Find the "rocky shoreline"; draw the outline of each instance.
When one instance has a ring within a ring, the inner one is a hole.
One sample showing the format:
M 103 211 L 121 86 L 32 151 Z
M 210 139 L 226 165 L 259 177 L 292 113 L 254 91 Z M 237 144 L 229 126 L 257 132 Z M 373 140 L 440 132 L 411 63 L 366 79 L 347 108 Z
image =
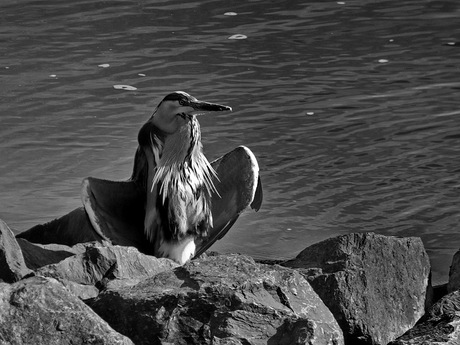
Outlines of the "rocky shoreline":
M 242 344 L 345 344 L 349 345 L 454 344 L 460 343 L 460 252 L 455 253 L 447 286 L 432 288 L 430 278 L 430 262 L 421 240 L 415 237 L 399 238 L 367 233 L 357 233 L 334 237 L 308 247 L 291 260 L 257 262 L 249 256 L 236 254 L 228 255 L 208 254 L 181 266 L 168 259 L 160 259 L 142 254 L 133 247 L 113 246 L 107 243 L 87 243 L 69 247 L 62 245 L 37 245 L 15 237 L 5 222 L 0 221 L 0 304 L 0 344 Z

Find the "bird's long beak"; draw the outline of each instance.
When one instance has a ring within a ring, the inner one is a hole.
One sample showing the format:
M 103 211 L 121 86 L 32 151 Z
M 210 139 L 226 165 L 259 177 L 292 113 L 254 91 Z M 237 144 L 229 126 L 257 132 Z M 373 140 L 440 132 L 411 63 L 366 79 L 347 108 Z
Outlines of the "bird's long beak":
M 190 106 L 194 108 L 197 111 L 203 111 L 207 112 L 212 111 L 232 111 L 232 108 L 228 106 L 212 103 L 196 100 L 197 101 L 192 101 L 190 102 Z

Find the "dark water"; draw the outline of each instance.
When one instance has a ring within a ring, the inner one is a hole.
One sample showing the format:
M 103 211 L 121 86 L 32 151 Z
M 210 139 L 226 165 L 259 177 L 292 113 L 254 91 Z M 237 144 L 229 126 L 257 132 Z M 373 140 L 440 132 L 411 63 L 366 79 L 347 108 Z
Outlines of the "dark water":
M 289 1 L 185 1 L 3 0 L 0 6 L 0 217 L 18 232 L 64 214 L 80 205 L 79 193 L 81 178 L 89 176 L 120 180 L 130 177 L 138 130 L 164 95 L 173 90 L 184 90 L 199 98 L 232 106 L 235 112 L 201 117 L 204 147 L 210 160 L 241 144 L 250 147 L 259 159 L 265 190 L 265 202 L 260 213 L 246 212 L 227 236 L 212 248 L 220 251 L 247 253 L 259 258 L 289 258 L 308 245 L 334 235 L 360 231 L 374 231 L 380 234 L 421 237 L 432 260 L 435 282 L 445 281 L 453 253 L 460 247 L 460 3 L 456 1 Z M 114 89 L 117 84 L 134 86 L 134 91 Z M 228 39 L 233 35 L 245 35 L 246 39 Z

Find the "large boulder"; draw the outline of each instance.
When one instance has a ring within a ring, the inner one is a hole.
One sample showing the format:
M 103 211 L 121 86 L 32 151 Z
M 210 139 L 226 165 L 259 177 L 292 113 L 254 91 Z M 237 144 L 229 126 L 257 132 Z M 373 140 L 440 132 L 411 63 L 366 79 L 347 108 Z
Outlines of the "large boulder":
M 0 220 L 0 281 L 11 283 L 15 282 L 32 272 L 26 265 L 20 248 L 12 231 L 4 221 Z
M 86 302 L 115 329 L 131 338 L 137 344 L 255 344 L 336 344 L 343 344 L 342 334 L 333 316 L 308 283 L 298 272 L 287 268 L 258 264 L 250 257 L 238 255 L 222 255 L 197 259 L 173 270 L 165 271 L 145 280 L 134 286 L 110 288 L 103 292 L 96 298 Z
M 456 345 L 460 344 L 460 291 L 457 290 L 443 297 L 431 307 L 426 314 L 416 326 L 394 341 L 388 345 L 426 345 L 430 344 L 445 345 Z
M 104 289 L 109 285 L 120 285 L 122 286 L 133 285 L 145 278 L 166 270 L 170 270 L 178 266 L 174 261 L 164 258 L 158 258 L 140 253 L 135 247 L 111 246 L 104 246 L 99 243 L 91 243 L 84 246 L 84 252 L 68 257 L 57 263 L 44 266 L 36 270 L 36 274 L 57 279 L 67 286 L 71 291 L 83 299 L 91 298 L 96 296 L 100 290 Z
M 124 345 L 133 345 L 130 340 L 116 332 L 104 321 L 78 298 L 73 295 L 56 280 L 42 277 L 32 277 L 12 284 L 0 283 L 0 343 L 11 345 L 36 344 L 59 345 L 84 344 L 113 345 L 117 344 Z
M 343 330 L 346 343 L 355 345 L 364 344 L 386 344 L 411 328 L 424 313 L 427 289 L 429 285 L 430 263 L 420 238 L 404 238 L 388 237 L 371 233 L 355 233 L 328 239 L 304 249 L 295 259 L 283 263 L 284 266 L 298 268 L 332 312 Z

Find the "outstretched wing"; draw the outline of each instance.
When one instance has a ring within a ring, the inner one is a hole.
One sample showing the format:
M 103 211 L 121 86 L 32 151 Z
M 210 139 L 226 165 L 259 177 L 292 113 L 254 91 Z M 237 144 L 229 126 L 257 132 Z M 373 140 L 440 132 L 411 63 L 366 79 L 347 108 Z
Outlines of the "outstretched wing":
M 144 218 L 150 215 L 144 211 L 153 207 L 149 201 L 155 197 L 148 198 L 151 193 L 148 183 L 137 183 L 132 181 L 124 182 L 116 182 L 90 178 L 84 180 L 82 192 L 82 200 L 90 220 L 94 228 L 99 235 L 110 240 L 116 244 L 126 245 L 135 242 L 145 246 L 150 242 L 145 240 L 144 227 Z M 244 210 L 249 206 L 257 211 L 260 207 L 263 199 L 258 163 L 252 151 L 246 147 L 241 146 L 210 163 L 219 176 L 213 180 L 217 190 L 212 196 L 212 210 L 213 226 L 209 231 L 209 235 L 198 243 L 196 255 L 199 255 L 205 251 L 216 241 L 226 234 Z M 151 172 L 145 172 L 147 165 L 143 163 L 142 155 L 138 153 L 135 165 L 144 167 L 135 171 L 145 171 L 136 180 L 140 181 L 151 177 Z M 152 252 L 154 245 L 149 248 L 143 248 L 145 252 Z M 155 223 L 152 219 L 149 223 Z
M 145 192 L 134 181 L 121 182 L 109 181 L 90 177 L 83 180 L 81 195 L 83 204 L 89 219 L 95 231 L 103 238 L 115 244 L 122 245 L 130 245 L 142 248 L 145 243 L 143 232 L 143 222 L 145 214 Z
M 258 211 L 262 203 L 263 196 L 258 164 L 254 155 L 250 149 L 244 146 L 240 146 L 227 154 L 211 163 L 212 166 L 217 173 L 218 178 L 214 182 L 219 194 L 214 193 L 212 197 L 212 206 L 213 226 L 210 230 L 207 238 L 203 239 L 201 243 L 197 243 L 196 257 L 204 252 L 215 242 L 226 234 L 238 218 L 241 213 L 249 206 Z
M 82 187 L 82 199 L 85 209 L 79 208 L 51 222 L 42 225 L 38 225 L 18 235 L 32 242 L 39 243 L 60 243 L 70 245 L 78 243 L 105 239 L 120 245 L 134 246 L 144 253 L 153 254 L 153 246 L 146 238 L 144 231 L 145 209 L 149 207 L 147 195 L 151 192 L 149 188 L 149 169 L 144 152 L 138 150 L 136 154 L 135 167 L 131 180 L 124 182 L 118 182 L 99 179 L 91 177 L 84 179 Z M 248 148 L 241 146 L 211 163 L 218 176 L 214 181 L 218 194 L 214 193 L 212 197 L 212 206 L 213 226 L 209 232 L 209 236 L 197 244 L 197 255 L 203 253 L 216 241 L 221 238 L 227 233 L 244 209 L 250 206 L 257 211 L 260 207 L 262 202 L 262 192 L 257 161 L 254 155 Z

